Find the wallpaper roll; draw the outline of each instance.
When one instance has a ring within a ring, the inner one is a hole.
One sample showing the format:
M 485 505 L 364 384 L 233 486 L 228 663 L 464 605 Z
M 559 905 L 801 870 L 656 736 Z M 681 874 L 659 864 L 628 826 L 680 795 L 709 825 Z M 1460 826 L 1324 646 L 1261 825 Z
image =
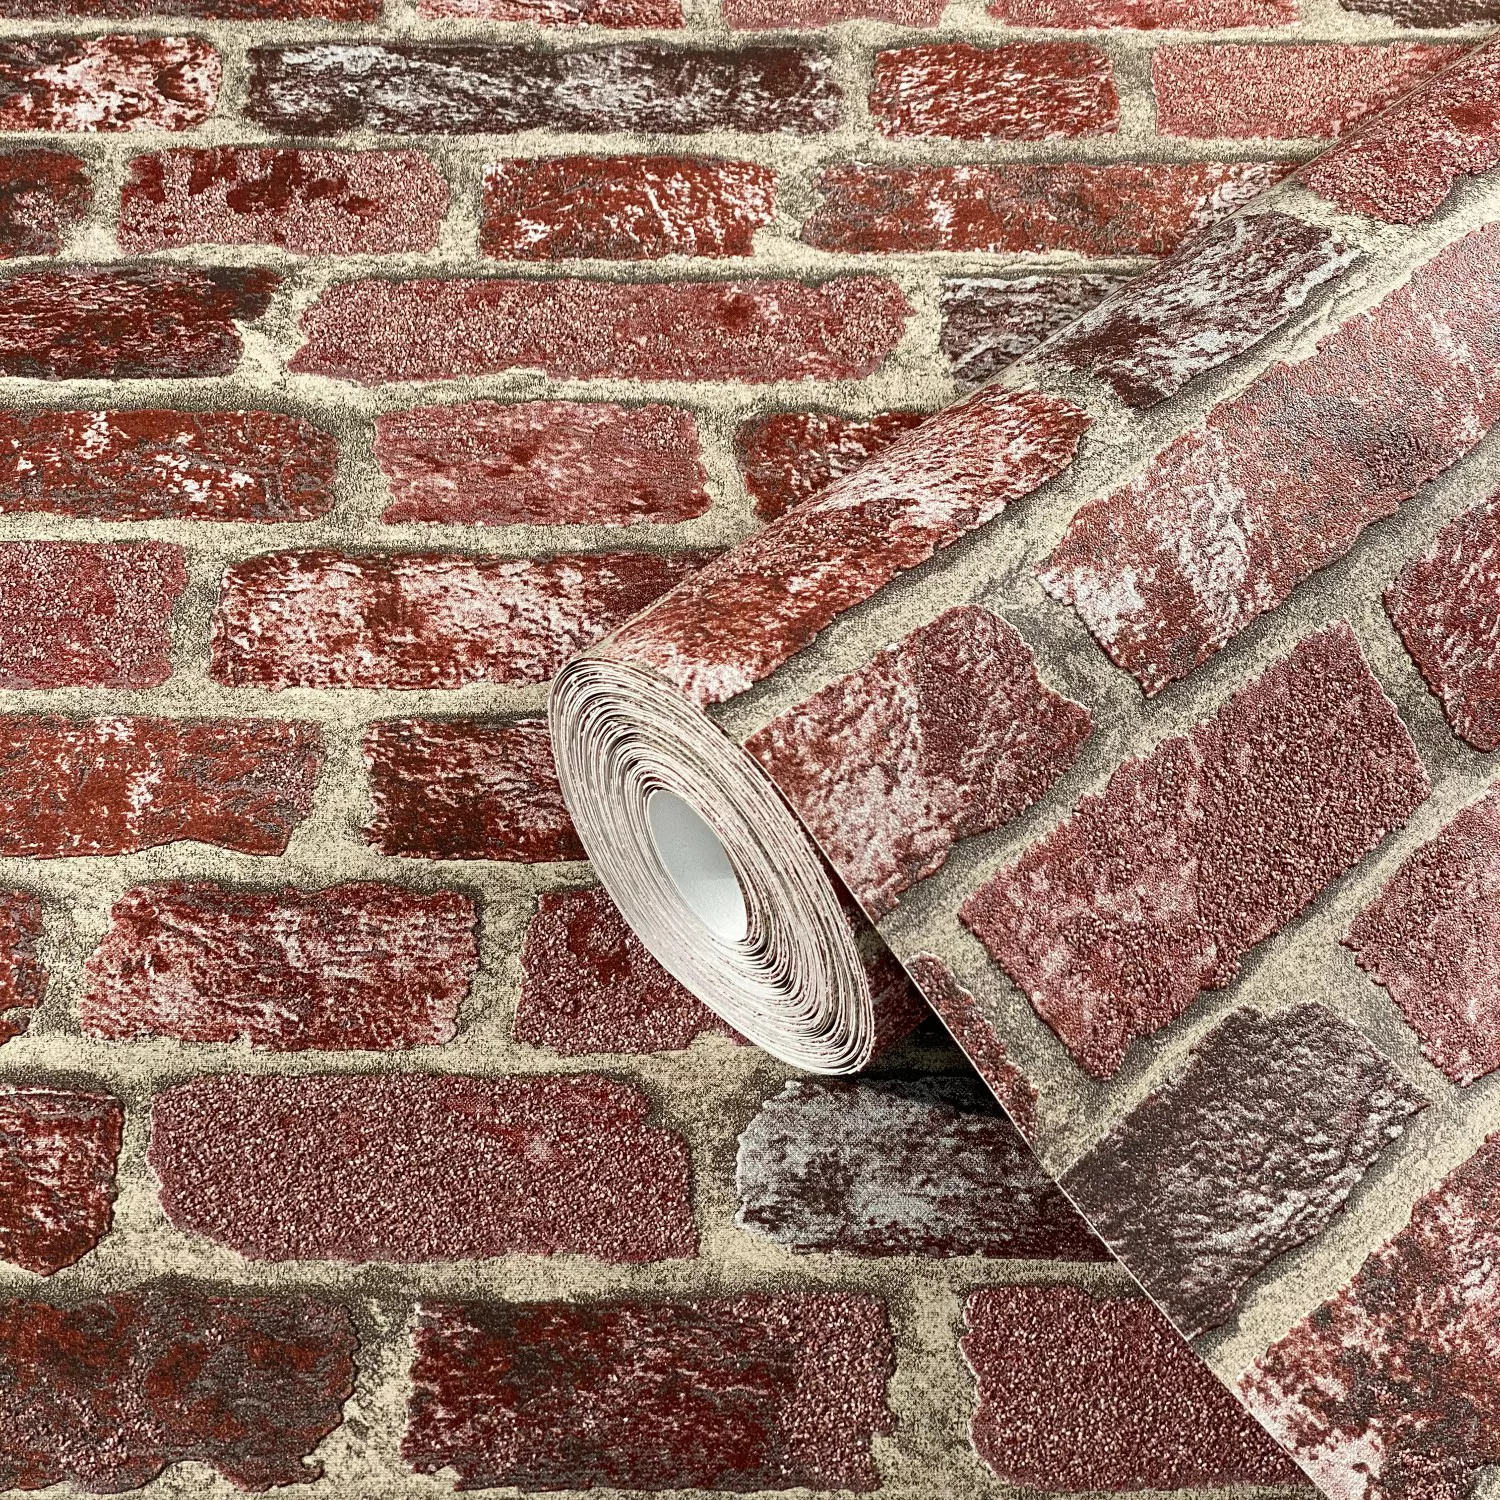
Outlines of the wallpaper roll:
M 1500 798 L 1487 757 L 1500 743 L 1500 376 L 1500 44 L 1488 43 L 1000 376 L 694 576 L 560 674 L 550 704 L 560 780 L 590 860 L 626 917 L 661 963 L 739 1029 L 789 1062 L 828 1073 L 861 1067 L 878 1024 L 860 956 L 860 921 L 873 922 L 1053 1171 L 1152 1296 L 1328 1493 L 1340 1496 L 1457 1495 L 1500 1451 L 1500 1132 L 1500 1091 L 1479 1081 L 1500 1066 Z

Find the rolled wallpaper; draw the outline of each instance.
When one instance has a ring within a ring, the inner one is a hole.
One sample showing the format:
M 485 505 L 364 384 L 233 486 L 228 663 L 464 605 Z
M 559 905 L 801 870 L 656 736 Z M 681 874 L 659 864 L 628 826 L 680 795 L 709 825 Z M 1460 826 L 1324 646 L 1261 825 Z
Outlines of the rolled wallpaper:
M 677 587 L 559 675 L 550 706 L 560 782 L 591 862 L 630 923 L 664 966 L 736 1027 L 790 1063 L 833 1074 L 862 1066 L 881 1028 L 866 923 L 879 931 L 1066 1190 L 1183 1333 L 1330 1496 L 1455 1496 L 1500 1455 L 1500 874 L 1500 794 L 1489 759 L 1500 737 L 1500 112 L 1500 43 L 1487 43 L 1001 375 Z

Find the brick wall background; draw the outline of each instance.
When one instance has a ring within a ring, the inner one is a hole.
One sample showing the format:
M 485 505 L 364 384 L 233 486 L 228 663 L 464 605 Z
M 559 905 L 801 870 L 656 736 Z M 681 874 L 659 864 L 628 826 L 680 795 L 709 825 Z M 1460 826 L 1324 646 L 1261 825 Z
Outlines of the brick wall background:
M 693 567 L 937 408 L 1452 54 L 1486 0 L 1372 0 L 1369 14 L 1311 0 L 931 0 L 386 0 L 115 0 L 0 4 L 0 647 L 0 1345 L 0 1487 L 54 1483 L 194 1496 L 292 1482 L 335 1500 L 483 1486 L 874 1489 L 902 1497 L 1296 1484 L 1295 1476 L 1105 1259 L 932 1023 L 889 1051 L 861 1084 L 804 1082 L 735 1039 L 645 958 L 595 891 L 557 795 L 539 715 L 551 671 Z

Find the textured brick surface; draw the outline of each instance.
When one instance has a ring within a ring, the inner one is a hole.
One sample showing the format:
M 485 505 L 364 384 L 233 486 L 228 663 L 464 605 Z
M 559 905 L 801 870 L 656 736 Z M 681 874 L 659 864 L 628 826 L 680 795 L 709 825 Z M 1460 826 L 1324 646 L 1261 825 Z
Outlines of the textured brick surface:
M 1500 1066 L 1500 794 L 1492 790 L 1448 822 L 1436 836 L 1411 855 L 1351 926 L 1344 940 L 1369 975 L 1384 987 L 1422 1042 L 1424 1053 L 1454 1081 L 1465 1086 Z
M 1037 800 L 1072 763 L 1092 727 L 1088 710 L 1048 688 L 1037 674 L 1034 657 L 1016 629 L 979 605 L 954 608 L 874 655 L 866 664 L 780 715 L 746 741 L 746 749 L 763 765 L 866 912 L 878 918 L 892 911 L 902 893 L 940 868 L 957 841 L 999 828 Z
M 635 1263 L 696 1254 L 687 1147 L 675 1132 L 647 1123 L 651 1101 L 636 1088 L 597 1075 L 483 1078 L 454 1075 L 394 1074 L 381 1076 L 203 1076 L 158 1094 L 152 1108 L 150 1162 L 161 1183 L 162 1206 L 172 1223 L 256 1259 L 443 1260 L 511 1254 L 585 1253 L 605 1261 Z
M 92 189 L 90 176 L 84 161 L 69 153 L 45 149 L 0 152 L 0 258 L 55 254 L 74 231 L 90 204 Z
M 275 20 L 322 19 L 337 21 L 373 21 L 379 16 L 379 0 L 0 0 L 0 16 L 54 19 L 73 16 L 95 19 L 175 16 L 230 20 Z
M 895 1355 L 883 1305 L 872 1296 L 834 1293 L 661 1301 L 484 1304 L 428 1303 L 419 1313 L 410 1418 L 401 1451 L 417 1472 L 454 1470 L 461 1490 L 513 1484 L 524 1490 L 618 1486 L 632 1490 L 706 1488 L 736 1492 L 797 1487 L 865 1491 L 880 1487 L 869 1440 L 893 1429 L 884 1391 Z
M 680 0 L 418 0 L 417 13 L 425 19 L 454 18 L 505 21 L 532 21 L 542 25 L 588 25 L 619 29 L 642 27 L 676 28 L 684 24 Z
M 1348 7 L 1370 15 L 1388 15 L 1400 26 L 1437 28 L 1468 25 L 1500 20 L 1500 6 L 1493 0 L 1359 0 L 1358 6 L 1352 4 Z
M 164 682 L 172 672 L 170 629 L 171 609 L 187 582 L 181 548 L 161 542 L 118 543 L 0 542 L 0 688 L 108 687 L 142 689 Z
M 264 554 L 227 569 L 214 625 L 211 671 L 216 680 L 232 686 L 350 688 L 454 688 L 470 683 L 537 683 L 545 681 L 569 658 L 630 617 L 701 564 L 701 552 L 571 554 L 548 559 L 475 558 L 456 554 L 353 555 L 327 551 Z
M 1429 781 L 1406 729 L 1365 663 L 1352 631 L 1341 622 L 1310 637 L 1188 733 L 1164 739 L 1148 756 L 1121 764 L 1102 792 L 1082 798 L 1067 820 L 968 898 L 961 915 L 1085 1070 L 1104 1078 L 1118 1070 L 1130 1043 L 1173 1021 L 1202 990 L 1222 988 L 1236 977 L 1245 954 L 1297 915 L 1330 882 L 1345 872 L 1426 799 Z
M 991 16 L 1015 25 L 1091 29 L 1154 29 L 1213 30 L 1250 26 L 1272 27 L 1295 22 L 1299 17 L 1299 0 L 992 0 L 987 9 Z
M 1500 1461 L 1500 1393 L 1496 1365 L 1500 1321 L 1494 1267 L 1500 1248 L 1500 1137 L 1490 1136 L 1473 1157 L 1415 1205 L 1409 1224 L 1367 1259 L 1350 1284 L 1273 1346 L 1241 1379 L 1240 1391 L 1254 1411 L 1328 1492 L 1354 1500 L 1393 1500 L 1463 1493 L 1481 1469 Z M 1371 1368 L 1382 1369 L 1384 1379 L 1370 1380 Z
M 143 410 L 45 410 L 0 412 L 0 512 L 50 512 L 100 520 L 191 519 L 276 522 L 313 519 L 331 508 L 338 455 L 335 439 L 308 421 L 274 412 Z
M 435 859 L 493 859 L 529 862 L 584 858 L 557 783 L 546 726 L 542 720 L 488 721 L 473 719 L 393 719 L 374 722 L 365 733 L 364 758 L 370 777 L 374 816 L 365 833 L 381 853 Z
M 1425 484 L 1469 452 L 1500 413 L 1500 228 L 1475 230 L 1446 248 L 1370 311 L 1351 318 L 1324 339 L 1315 354 L 1295 364 L 1279 364 L 1159 453 L 1141 477 L 1079 510 L 1041 577 L 1049 593 L 1072 604 L 1116 663 L 1134 673 L 1148 694 L 1189 673 L 1309 576 L 1348 551 L 1369 523 L 1393 513 Z
M 220 376 L 235 369 L 244 344 L 236 324 L 252 322 L 264 314 L 280 276 L 266 269 L 203 269 L 187 266 L 145 265 L 21 271 L 0 279 L 0 375 L 49 379 Z
M 722 14 L 730 27 L 738 29 L 807 29 L 835 24 L 848 20 L 865 19 L 912 27 L 936 25 L 946 7 L 947 0 L 722 0 Z
M 326 44 L 252 48 L 247 114 L 260 125 L 291 135 L 319 136 L 365 128 L 389 134 L 491 134 L 542 128 L 558 131 L 633 131 L 686 134 L 722 129 L 761 132 L 821 133 L 836 124 L 843 108 L 828 56 L 812 49 L 764 46 L 725 51 L 649 44 L 542 53 L 519 46 Z
M 648 260 L 669 256 L 746 256 L 753 253 L 753 232 L 773 219 L 775 172 L 754 162 L 643 156 L 612 157 L 571 155 L 551 158 L 515 159 L 490 164 L 485 173 L 480 245 L 483 252 L 495 258 L 544 261 L 574 259 Z
M 0 1303 L 0 1485 L 30 1490 L 68 1481 L 87 1491 L 117 1492 L 136 1489 L 184 1459 L 209 1466 L 242 1488 L 258 1490 L 316 1480 L 324 1467 L 308 1455 L 342 1422 L 342 1404 L 353 1391 L 355 1333 L 350 1313 L 336 1302 L 304 1294 L 220 1295 L 173 1283 L 158 1283 L 96 1299 L 61 1305 L 16 1299 Z
M 41 1002 L 48 975 L 37 951 L 37 942 L 43 932 L 43 913 L 40 899 L 29 891 L 0 889 L 0 1044 L 25 1031 L 32 1009 Z
M 593 1053 L 639 1053 L 680 1050 L 704 1033 L 734 1035 L 730 1028 L 677 982 L 649 954 L 602 889 L 542 893 L 521 950 L 521 984 L 514 1026 L 515 1039 L 570 1055 Z
M 820 249 L 858 253 L 935 251 L 1030 252 L 1069 251 L 1091 256 L 1162 255 L 1173 250 L 1185 235 L 1258 195 L 1289 170 L 1278 163 L 1247 162 L 1231 164 L 1077 164 L 930 167 L 856 163 L 830 167 L 818 178 L 823 200 L 802 229 L 802 238 Z
M 189 839 L 254 854 L 280 854 L 307 813 L 322 760 L 320 732 L 314 723 L 271 719 L 175 719 L 143 716 L 75 718 L 46 714 L 0 714 L 0 857 L 44 857 L 119 854 Z
M 1036 141 L 1111 134 L 1117 126 L 1119 103 L 1109 56 L 1093 45 L 1069 42 L 1037 42 L 987 48 L 952 44 L 893 49 L 876 54 L 869 105 L 876 129 L 891 137 L 938 137 L 971 141 L 994 140 Z
M 480 401 L 386 413 L 377 418 L 374 452 L 394 495 L 382 518 L 390 523 L 420 521 L 478 525 L 677 522 L 701 515 L 710 505 L 694 419 L 688 411 L 656 403 L 634 406 L 611 403 L 529 402 L 510 405 Z
M 1143 1285 L 1183 1334 L 1193 1337 L 1230 1319 L 1250 1278 L 1284 1253 L 1321 1233 L 1380 1155 L 1429 1101 L 1357 1032 L 1319 1005 L 1303 1005 L 1269 1016 L 1245 1009 L 1233 1013 L 1198 1044 L 1180 1075 L 1156 1089 L 1059 1180 L 1125 1264 L 1138 1268 Z
M 864 377 L 879 367 L 900 338 L 910 306 L 896 284 L 882 277 L 850 276 L 815 285 L 768 279 L 744 282 L 651 283 L 479 280 L 354 281 L 332 288 L 303 316 L 308 340 L 291 360 L 291 370 L 364 382 L 449 378 L 533 367 L 559 377 L 766 381 Z
M 941 1257 L 972 1255 L 1019 1259 L 1108 1260 L 1110 1255 L 1078 1215 L 983 1088 L 969 1075 L 902 1082 L 853 1083 L 793 1080 L 767 1102 L 740 1135 L 736 1172 L 740 1226 L 794 1251 Z
M 0 1085 L 0 1259 L 40 1274 L 51 1274 L 80 1260 L 96 1246 L 110 1225 L 116 1161 L 122 1141 L 123 1109 L 118 1099 L 108 1094 L 41 1087 Z
M 1198 1360 L 1147 1300 L 1128 1297 L 1095 1297 L 1076 1287 L 1020 1285 L 979 1289 L 968 1298 L 963 1349 L 978 1378 L 979 1405 L 971 1426 L 974 1445 L 987 1465 L 1001 1480 L 1047 1490 L 1129 1491 L 1243 1483 L 1294 1486 L 1302 1480 L 1297 1470 Z
M 155 1035 L 196 1042 L 229 1042 L 242 1038 L 272 1050 L 384 1050 L 442 1043 L 454 1035 L 458 1010 L 477 970 L 476 909 L 473 898 L 455 891 L 421 894 L 380 882 L 350 882 L 318 891 L 242 889 L 204 882 L 174 882 L 133 888 L 113 905 L 110 928 L 84 968 L 89 984 L 79 1004 L 79 1021 L 86 1035 L 125 1040 Z
M 429 158 L 416 152 L 337 152 L 218 146 L 210 149 L 181 149 L 133 158 L 122 190 L 118 236 L 123 249 L 144 251 L 204 244 L 267 244 L 306 254 L 339 255 L 428 250 L 434 248 L 448 200 L 447 184 Z

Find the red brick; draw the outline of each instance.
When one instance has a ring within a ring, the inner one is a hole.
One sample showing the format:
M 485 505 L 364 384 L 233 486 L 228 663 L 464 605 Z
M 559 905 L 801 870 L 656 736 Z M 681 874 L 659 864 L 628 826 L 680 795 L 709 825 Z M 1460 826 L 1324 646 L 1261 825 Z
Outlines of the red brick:
M 1496 1351 L 1500 1346 L 1500 1303 L 1494 1269 L 1500 1250 L 1500 1138 L 1490 1136 L 1472 1158 L 1416 1203 L 1408 1225 L 1367 1259 L 1351 1282 L 1256 1361 L 1239 1380 L 1239 1393 L 1250 1409 L 1287 1447 L 1326 1493 L 1347 1500 L 1428 1500 L 1467 1493 L 1479 1470 L 1500 1462 L 1500 1383 L 1496 1379 Z
M 570 155 L 555 157 L 515 158 L 490 164 L 485 171 L 480 247 L 485 254 L 502 259 L 544 261 L 575 259 L 647 260 L 670 256 L 748 256 L 753 254 L 753 232 L 774 219 L 775 172 L 756 163 L 679 157 Z
M 1300 175 L 1304 183 L 1348 213 L 1362 214 L 1387 222 L 1412 225 L 1428 221 L 1446 201 L 1459 177 L 1482 174 L 1500 162 L 1500 48 L 1491 45 L 1469 56 L 1388 113 L 1362 126 L 1339 146 L 1310 164 Z
M 1476 749 L 1487 753 L 1500 747 L 1500 608 L 1495 591 L 1500 574 L 1500 497 L 1500 492 L 1461 515 L 1440 532 L 1424 554 L 1405 565 L 1385 594 L 1385 609 L 1432 692 L 1437 696 L 1454 731 Z
M 66 1307 L 19 1299 L 0 1303 L 0 1486 L 38 1489 L 62 1482 L 109 1493 L 138 1489 L 180 1461 L 208 1465 L 243 1489 L 256 1490 L 317 1480 L 324 1466 L 308 1456 L 342 1421 L 342 1404 L 352 1394 L 356 1335 L 346 1308 L 309 1295 L 213 1295 L 188 1285 L 161 1283 Z M 192 1487 L 208 1485 L 195 1475 Z
M 1118 126 L 1119 104 L 1109 57 L 1095 46 L 1074 42 L 1034 42 L 983 48 L 962 44 L 919 46 L 876 53 L 869 107 L 876 128 L 886 136 L 942 137 L 951 139 L 1036 141 L 1112 134 Z
M 0 0 L 0 15 L 20 18 L 57 19 L 72 16 L 97 20 L 157 16 L 181 16 L 212 20 L 273 20 L 320 19 L 336 21 L 373 21 L 379 18 L 382 0 Z
M 942 328 L 940 346 L 959 385 L 970 386 L 987 382 L 1125 284 L 1123 276 L 1077 273 L 1003 279 L 961 278 L 943 281 L 941 294 Z
M 873 1297 L 846 1292 L 644 1302 L 424 1303 L 419 1311 L 409 1422 L 401 1453 L 418 1473 L 455 1472 L 459 1490 L 518 1485 L 521 1489 L 756 1490 L 792 1488 L 868 1492 L 881 1484 L 870 1454 L 871 1436 L 895 1430 L 884 1389 L 894 1366 L 894 1348 L 883 1305 Z
M 890 913 L 909 889 L 943 867 L 955 842 L 1000 828 L 1041 797 L 1072 764 L 1092 727 L 1088 710 L 1048 688 L 1037 675 L 1033 654 L 1011 624 L 979 605 L 951 608 L 774 719 L 744 742 L 747 752 L 760 762 L 868 916 L 877 921 Z
M 92 192 L 87 166 L 79 157 L 45 148 L 0 153 L 0 258 L 56 254 L 82 220 L 90 204 Z
M 642 28 L 675 29 L 684 25 L 680 0 L 418 0 L 417 14 L 425 19 L 459 18 L 486 21 L 528 21 L 543 25 L 588 25 L 618 29 Z
M 947 963 L 932 954 L 918 953 L 906 965 L 925 1001 L 931 1006 L 1017 1129 L 1028 1138 L 1036 1127 L 1037 1090 L 1010 1058 L 992 1023 L 986 1020 L 974 995 L 960 984 Z
M 873 953 L 863 954 L 862 961 L 870 989 L 873 1020 L 872 1057 L 878 1056 L 886 1049 L 903 1040 L 932 1018 L 931 1010 L 901 964 L 888 949 L 881 945 Z
M 32 1009 L 40 1003 L 48 976 L 37 952 L 37 943 L 43 933 L 43 914 L 39 898 L 28 891 L 0 889 L 0 1044 L 24 1032 L 29 1022 Z
M 705 1033 L 735 1036 L 731 1029 L 659 966 L 630 929 L 605 891 L 596 889 L 541 893 L 537 910 L 527 928 L 521 955 L 521 985 L 514 1026 L 514 1039 L 569 1055 L 589 1053 L 643 1053 L 680 1050 Z
M 1300 362 L 1278 364 L 1156 455 L 1139 478 L 1080 508 L 1039 576 L 1050 594 L 1072 604 L 1113 660 L 1135 675 L 1148 695 L 1189 674 L 1313 573 L 1347 553 L 1368 524 L 1394 513 L 1427 483 L 1467 454 L 1500 414 L 1500 227 L 1489 226 L 1449 245 L 1374 308 L 1349 319 Z
M 1424 1054 L 1454 1082 L 1465 1086 L 1500 1067 L 1500 791 L 1492 789 L 1408 857 L 1351 926 L 1344 940 L 1364 969 L 1383 987 L 1420 1038 Z
M 710 509 L 696 426 L 690 412 L 669 406 L 541 401 L 505 405 L 487 400 L 382 413 L 376 419 L 375 454 L 395 497 L 382 518 L 388 523 L 423 522 L 476 525 L 668 523 L 692 519 Z
M 0 375 L 50 379 L 172 378 L 229 374 L 238 363 L 244 348 L 235 322 L 251 322 L 263 315 L 281 277 L 265 268 L 205 269 L 183 265 L 152 264 L 135 267 L 75 267 L 22 271 L 0 279 Z
M 1181 1014 L 1201 992 L 1229 985 L 1248 951 L 1293 919 L 1331 882 L 1348 871 L 1426 798 L 1430 784 L 1408 732 L 1369 670 L 1350 627 L 1340 622 L 1311 636 L 1188 733 L 1165 738 L 1148 756 L 1121 764 L 1102 792 L 1084 797 L 1064 822 L 969 897 L 960 914 L 998 964 L 1005 968 L 1080 1065 L 1097 1078 L 1116 1073 L 1132 1040 L 1153 1034 Z
M 455 554 L 349 554 L 324 550 L 266 554 L 233 564 L 226 570 L 211 643 L 211 676 L 235 688 L 455 688 L 475 683 L 541 683 L 551 677 L 568 658 L 597 641 L 701 565 L 708 554 L 694 552 L 573 554 L 547 558 L 472 557 Z
M 992 1258 L 1103 1261 L 1113 1260 L 976 1078 L 965 1074 L 867 1082 L 791 1081 L 764 1104 L 739 1137 L 736 1171 L 738 1225 L 791 1250 L 862 1256 L 916 1255 L 941 1258 L 981 1254 Z
M 817 412 L 779 413 L 743 422 L 735 434 L 736 453 L 757 516 L 768 521 L 809 499 L 928 418 L 926 412 L 886 411 L 864 420 Z
M 338 462 L 338 440 L 303 419 L 272 412 L 159 410 L 64 410 L 0 411 L 0 512 L 51 512 L 105 521 L 164 519 L 273 522 L 309 520 L 326 514 L 333 504 Z
M 650 43 L 560 51 L 472 44 L 381 44 L 360 42 L 251 48 L 247 116 L 274 133 L 318 137 L 363 130 L 389 134 L 496 134 L 538 129 L 560 132 L 682 135 L 724 130 L 757 133 L 819 134 L 838 124 L 842 102 L 830 54 L 787 46 L 752 46 L 729 50 Z
M 821 249 L 853 253 L 895 253 L 936 251 L 1029 252 L 1070 251 L 1092 256 L 1163 255 L 1174 249 L 1183 237 L 1259 195 L 1291 168 L 1280 163 L 1163 163 L 922 166 L 852 163 L 827 168 L 818 181 L 824 200 L 803 227 L 802 238 Z
M 1292 24 L 1299 20 L 1300 0 L 992 0 L 987 8 L 989 15 L 1009 25 L 1074 29 L 1140 29 L 1217 30 L 1241 27 L 1268 27 Z
M 170 624 L 173 606 L 188 581 L 181 548 L 162 542 L 108 543 L 26 541 L 0 543 L 0 688 L 105 687 L 143 689 L 164 683 L 172 671 Z
M 366 829 L 367 840 L 384 854 L 421 858 L 500 860 L 535 862 L 582 860 L 585 855 L 567 812 L 556 777 L 546 723 L 540 719 L 493 722 L 471 719 L 390 719 L 370 724 L 364 740 L 364 759 L 370 775 L 375 816 Z
M 862 378 L 879 368 L 901 338 L 911 307 L 896 284 L 879 276 L 847 276 L 817 285 L 767 279 L 739 282 L 632 283 L 573 280 L 356 280 L 329 288 L 302 318 L 309 339 L 290 361 L 293 372 L 327 375 L 369 384 L 398 380 L 446 379 L 532 367 L 558 378 L 588 378 L 769 381 Z
M 970 1429 L 974 1448 L 993 1474 L 1008 1483 L 1041 1490 L 1118 1492 L 1249 1485 L 1306 1486 L 1300 1473 L 1146 1299 L 1092 1295 L 1081 1288 L 1061 1285 L 1015 1285 L 977 1289 L 968 1299 L 961 1349 L 977 1376 L 979 1405 Z
M 109 1227 L 115 1192 L 115 1165 L 122 1141 L 123 1107 L 113 1095 L 0 1084 L 0 1259 L 45 1276 L 75 1263 L 94 1249 Z
M 320 891 L 239 889 L 205 882 L 175 882 L 132 888 L 114 905 L 110 929 L 84 967 L 89 984 L 78 1009 L 84 1034 L 123 1041 L 157 1034 L 195 1043 L 243 1040 L 273 1050 L 389 1050 L 442 1043 L 454 1036 L 458 1011 L 477 969 L 475 902 L 454 890 L 424 894 L 369 880 L 341 884 Z
M 199 245 L 269 244 L 308 255 L 373 254 L 433 250 L 448 203 L 447 183 L 426 155 L 410 151 L 337 152 L 248 147 L 221 147 L 206 149 L 180 149 L 133 158 L 121 195 L 118 239 L 125 250 L 146 251 Z
M 872 596 L 892 579 L 978 527 L 1067 468 L 1090 418 L 1078 407 L 1055 396 L 987 389 L 940 413 L 851 474 L 708 565 L 599 649 L 612 659 L 645 665 L 660 673 L 701 706 L 724 700 L 751 687 L 810 641 L 844 611 Z
M 722 13 L 725 22 L 733 29 L 815 29 L 850 20 L 871 20 L 911 27 L 937 25 L 948 0 L 723 0 Z
M 307 817 L 322 757 L 320 729 L 312 723 L 269 719 L 68 718 L 41 714 L 0 714 L 0 857 L 54 857 L 121 854 L 189 839 L 251 854 L 282 854 L 294 829 Z
M 1500 5 L 1494 0 L 1357 0 L 1347 0 L 1344 8 L 1371 14 L 1389 15 L 1398 26 L 1437 29 L 1447 29 L 1477 23 L 1492 23 L 1500 19 Z
M 200 124 L 215 107 L 222 79 L 222 66 L 215 48 L 202 37 L 107 35 L 86 37 L 51 35 L 0 42 L 0 130 L 114 132 L 142 129 L 181 130 Z
M 401 1073 L 380 1075 L 202 1076 L 159 1093 L 153 1104 L 149 1160 L 160 1181 L 162 1205 L 173 1224 L 258 1260 L 424 1261 L 520 1254 L 587 1254 L 608 1262 L 637 1263 L 696 1254 L 689 1151 L 679 1134 L 647 1123 L 652 1103 L 637 1087 L 596 1076 L 478 1077 Z
M 1334 44 L 1300 45 L 1233 43 L 1160 48 L 1152 54 L 1152 76 L 1157 105 L 1157 129 L 1164 135 L 1209 138 L 1299 139 L 1337 136 L 1361 117 L 1384 108 L 1464 52 L 1462 47 L 1399 43 L 1374 46 Z

